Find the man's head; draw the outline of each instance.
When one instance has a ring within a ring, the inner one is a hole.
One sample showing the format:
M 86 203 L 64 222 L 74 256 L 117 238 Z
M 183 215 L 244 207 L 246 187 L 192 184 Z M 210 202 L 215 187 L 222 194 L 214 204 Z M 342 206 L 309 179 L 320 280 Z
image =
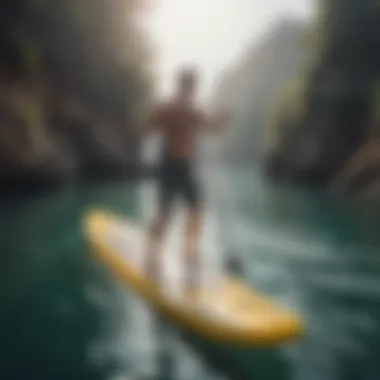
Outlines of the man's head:
M 192 98 L 195 92 L 198 80 L 198 74 L 196 70 L 192 68 L 185 68 L 181 70 L 180 70 L 178 74 L 177 81 L 177 89 L 178 93 L 181 98 L 188 99 Z

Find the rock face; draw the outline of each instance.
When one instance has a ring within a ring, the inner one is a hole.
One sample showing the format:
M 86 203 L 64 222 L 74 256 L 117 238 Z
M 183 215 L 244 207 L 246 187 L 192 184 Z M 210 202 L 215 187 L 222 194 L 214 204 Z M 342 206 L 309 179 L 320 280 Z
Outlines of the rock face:
M 58 0 L 53 4 L 48 1 L 8 0 L 1 3 L 0 12 L 3 22 L 0 26 L 0 184 L 3 188 L 7 186 L 58 185 L 72 180 L 106 178 L 134 175 L 141 170 L 139 162 L 139 140 L 138 135 L 139 121 L 149 99 L 151 87 L 149 42 L 135 17 L 140 17 L 138 5 L 134 0 L 116 0 L 111 7 L 102 1 L 94 0 L 89 13 L 87 1 Z
M 358 151 L 344 167 L 339 174 L 334 180 L 331 185 L 331 189 L 334 193 L 345 197 L 360 198 L 370 200 L 379 199 L 380 193 L 380 138 L 373 137 L 360 149 Z
M 15 121 L 2 120 L 2 128 L 0 132 L 0 185 L 5 186 L 44 186 L 59 185 L 68 181 L 125 177 L 126 178 L 137 175 L 141 168 L 139 168 L 138 151 L 139 140 L 137 134 L 124 125 L 119 127 L 99 120 L 83 119 L 77 116 L 61 115 L 59 120 L 52 121 L 49 126 L 37 133 L 31 133 L 28 127 Z
M 350 187 L 349 172 L 356 178 L 360 177 L 355 161 L 366 154 L 372 144 L 372 140 L 378 138 L 378 99 L 374 99 L 374 90 L 378 80 L 380 66 L 378 22 L 380 18 L 380 9 L 374 0 L 366 0 L 359 2 L 352 0 L 351 1 L 321 2 L 319 14 L 315 21 L 314 38 L 310 40 L 314 60 L 309 60 L 312 64 L 302 72 L 303 88 L 299 95 L 290 100 L 282 99 L 291 108 L 297 102 L 302 102 L 302 112 L 297 111 L 290 120 L 285 113 L 278 118 L 275 127 L 279 139 L 275 147 L 267 153 L 266 169 L 269 178 L 286 183 L 301 184 L 307 186 L 319 186 L 325 189 L 331 186 L 336 189 L 336 184 L 340 183 L 339 188 Z M 368 173 L 372 173 L 373 179 L 377 182 L 374 167 L 375 154 L 367 155 L 367 159 L 361 159 L 361 164 L 366 161 L 371 169 L 362 166 L 362 171 L 367 173 L 365 181 L 353 180 L 359 188 L 370 185 L 371 180 Z
M 229 69 L 221 76 L 221 80 L 215 92 L 214 103 L 218 106 L 227 106 L 232 108 L 234 116 L 233 127 L 225 139 L 222 150 L 224 155 L 233 160 L 255 163 L 260 159 L 263 153 L 267 135 L 267 125 L 272 117 L 274 103 L 290 77 L 294 76 L 302 63 L 305 55 L 306 27 L 299 21 L 291 19 L 283 19 L 274 26 L 260 41 L 249 48 L 244 58 L 234 67 Z

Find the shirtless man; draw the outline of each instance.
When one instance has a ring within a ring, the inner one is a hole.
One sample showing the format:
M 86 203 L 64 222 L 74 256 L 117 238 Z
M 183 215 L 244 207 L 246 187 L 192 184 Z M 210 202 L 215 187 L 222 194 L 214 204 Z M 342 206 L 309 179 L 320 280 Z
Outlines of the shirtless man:
M 196 147 L 196 140 L 201 131 L 219 131 L 228 120 L 228 116 L 226 112 L 211 116 L 207 116 L 201 111 L 196 108 L 194 101 L 198 78 L 196 70 L 185 69 L 179 72 L 177 79 L 177 88 L 174 97 L 166 103 L 158 106 L 150 115 L 147 125 L 147 133 L 157 132 L 163 134 L 164 144 L 158 175 L 159 187 L 159 211 L 149 227 L 146 269 L 149 274 L 159 282 L 160 272 L 159 265 L 161 261 L 160 254 L 162 241 L 166 231 L 173 202 L 178 197 L 184 201 L 188 210 L 184 246 L 186 277 L 186 288 L 196 285 L 200 268 L 200 260 L 197 250 L 197 246 L 203 221 L 202 208 L 202 197 L 200 187 L 194 172 L 194 162 Z

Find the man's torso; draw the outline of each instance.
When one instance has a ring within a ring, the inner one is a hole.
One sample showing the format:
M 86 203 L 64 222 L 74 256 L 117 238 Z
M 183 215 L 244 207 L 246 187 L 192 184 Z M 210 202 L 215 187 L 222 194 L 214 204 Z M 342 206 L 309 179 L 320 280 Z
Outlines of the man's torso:
M 163 149 L 163 158 L 169 160 L 190 160 L 195 156 L 197 138 L 201 117 L 199 112 L 193 105 L 183 104 L 173 101 L 161 107 L 160 114 L 160 128 L 163 134 L 164 145 Z

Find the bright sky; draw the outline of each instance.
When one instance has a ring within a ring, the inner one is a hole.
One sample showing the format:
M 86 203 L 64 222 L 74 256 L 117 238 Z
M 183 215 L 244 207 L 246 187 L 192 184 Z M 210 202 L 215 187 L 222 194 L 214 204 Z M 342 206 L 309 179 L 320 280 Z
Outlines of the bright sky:
M 183 65 L 196 65 L 202 73 L 202 87 L 200 97 L 203 101 L 211 92 L 212 86 L 219 73 L 227 66 L 233 64 L 244 52 L 247 46 L 252 44 L 282 16 L 288 14 L 303 18 L 310 18 L 313 13 L 313 0 L 153 0 L 155 4 L 149 23 L 158 50 L 159 80 L 159 94 L 166 94 L 170 92 L 176 70 Z

